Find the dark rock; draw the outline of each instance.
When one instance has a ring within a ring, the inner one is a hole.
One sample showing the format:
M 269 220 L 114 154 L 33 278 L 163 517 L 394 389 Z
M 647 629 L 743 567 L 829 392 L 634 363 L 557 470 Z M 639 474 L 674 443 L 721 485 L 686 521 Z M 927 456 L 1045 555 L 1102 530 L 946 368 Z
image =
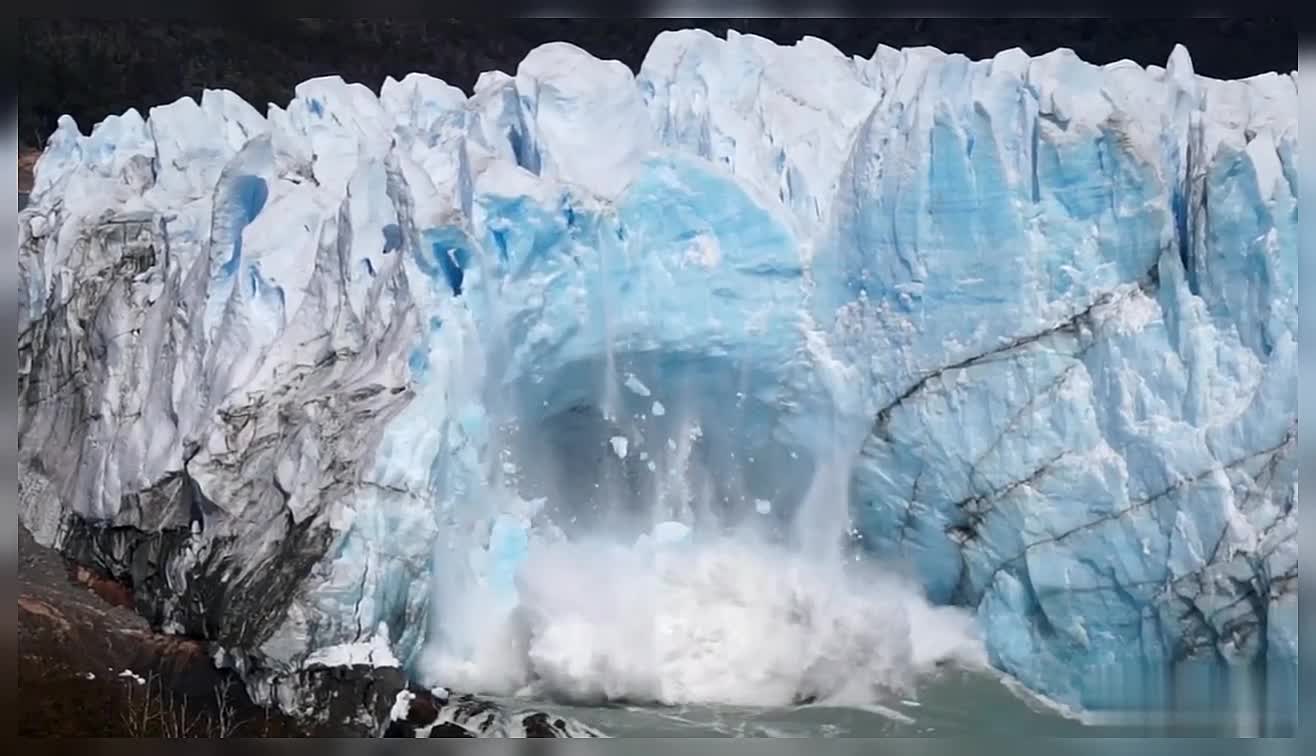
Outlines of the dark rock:
M 395 720 L 389 722 L 382 736 L 384 738 L 412 738 L 416 737 L 416 728 L 408 722 Z
M 438 709 L 431 695 L 418 695 L 411 701 L 408 711 L 406 721 L 417 727 L 422 727 L 433 723 L 438 717 Z
M 429 738 L 475 738 L 476 736 L 460 726 L 449 722 L 445 722 L 434 726 L 430 731 Z
M 247 674 L 265 701 L 291 701 L 298 712 L 318 724 L 317 736 L 337 737 L 414 737 L 415 723 L 400 722 L 414 734 L 399 734 L 390 718 L 390 713 L 399 693 L 408 687 L 405 674 L 397 668 L 360 665 L 330 667 L 315 665 L 288 676 L 273 675 L 259 668 L 259 661 L 248 657 Z
M 548 715 L 542 712 L 538 712 L 524 717 L 522 723 L 527 738 L 555 738 L 560 737 L 559 730 L 550 725 Z

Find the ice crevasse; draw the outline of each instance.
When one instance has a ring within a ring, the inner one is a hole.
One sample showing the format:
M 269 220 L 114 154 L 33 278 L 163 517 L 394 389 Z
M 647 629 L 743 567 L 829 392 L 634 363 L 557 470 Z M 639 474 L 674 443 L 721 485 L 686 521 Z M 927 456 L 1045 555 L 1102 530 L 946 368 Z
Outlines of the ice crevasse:
M 261 113 L 228 91 L 104 119 L 86 137 L 65 117 L 40 158 L 30 206 L 19 215 L 20 517 L 39 539 L 134 580 L 140 607 L 162 626 L 256 652 L 270 668 L 378 655 L 415 665 L 440 616 L 468 611 L 449 597 L 472 580 L 490 597 L 510 593 L 534 522 L 646 529 L 630 520 L 697 521 L 691 500 L 723 502 L 725 517 L 770 518 L 806 541 L 847 536 L 875 558 L 907 566 L 933 602 L 973 609 L 993 664 L 1057 700 L 1097 706 L 1091 676 L 1127 655 L 1167 664 L 1200 655 L 1296 668 L 1296 82 L 1288 73 L 1228 82 L 1197 76 L 1183 47 L 1162 67 L 1087 64 L 1065 49 L 1033 58 L 1013 49 L 981 62 L 923 47 L 849 58 L 817 38 L 782 47 L 752 35 L 660 34 L 637 74 L 564 43 L 534 49 L 512 74 L 485 73 L 470 95 L 422 73 L 385 82 L 380 92 L 330 76 L 301 83 L 290 104 Z M 659 480 L 697 437 L 709 496 L 682 498 Z M 843 475 L 819 523 L 798 523 L 809 484 L 828 465 Z

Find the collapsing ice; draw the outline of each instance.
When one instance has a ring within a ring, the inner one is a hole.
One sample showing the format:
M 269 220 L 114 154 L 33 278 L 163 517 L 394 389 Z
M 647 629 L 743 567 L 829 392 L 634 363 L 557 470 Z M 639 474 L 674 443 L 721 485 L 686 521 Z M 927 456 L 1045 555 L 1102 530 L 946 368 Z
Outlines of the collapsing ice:
M 765 700 L 853 693 L 853 686 L 897 685 L 914 670 L 897 663 L 929 601 L 974 613 L 990 662 L 1059 702 L 1110 706 L 1092 679 L 1129 658 L 1164 669 L 1194 657 L 1296 669 L 1296 87 L 1288 74 L 1225 83 L 1196 76 L 1181 47 L 1165 68 L 1085 64 L 1067 50 L 1032 58 L 1015 49 L 978 62 L 928 49 L 879 49 L 871 59 L 848 58 L 815 38 L 784 48 L 753 36 L 679 32 L 659 36 L 638 75 L 560 43 L 535 49 L 513 75 L 486 73 L 470 96 L 422 74 L 386 82 L 379 96 L 335 78 L 311 80 L 266 117 L 224 91 L 104 121 L 86 138 L 65 118 L 39 161 L 32 204 L 20 217 L 20 495 L 22 519 L 39 539 L 130 574 L 154 563 L 167 578 L 141 584 L 162 625 L 250 651 L 253 669 L 278 670 L 384 643 L 403 664 L 501 688 L 540 683 L 570 695 L 742 700 L 744 691 L 703 679 L 700 665 L 759 683 Z M 850 592 L 838 573 L 855 553 L 906 569 L 919 588 Z M 712 605 L 732 624 L 786 616 L 759 648 L 685 607 Z M 525 653 L 488 662 L 479 645 L 503 627 Z M 120 266 L 126 249 L 153 249 L 155 265 Z M 692 528 L 689 543 L 668 544 L 666 522 Z M 805 632 L 827 616 L 838 634 Z M 779 648 L 810 647 L 788 664 Z M 763 594 L 765 575 L 790 587 Z

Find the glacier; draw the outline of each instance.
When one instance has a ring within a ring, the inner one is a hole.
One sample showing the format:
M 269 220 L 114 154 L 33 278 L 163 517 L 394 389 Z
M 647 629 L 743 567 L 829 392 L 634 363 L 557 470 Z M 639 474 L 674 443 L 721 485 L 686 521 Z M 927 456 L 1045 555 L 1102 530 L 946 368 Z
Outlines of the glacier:
M 443 677 L 516 641 L 487 630 L 526 590 L 573 609 L 540 580 L 538 539 L 620 534 L 641 553 L 679 553 L 722 528 L 748 529 L 792 555 L 753 568 L 863 556 L 903 571 L 934 608 L 971 611 L 991 664 L 1053 700 L 1090 709 L 1111 705 L 1103 675 L 1133 659 L 1166 669 L 1201 656 L 1292 673 L 1297 667 L 1296 421 L 1297 87 L 1292 73 L 1225 82 L 1196 75 L 1182 46 L 1162 66 L 1090 65 L 1065 49 L 1032 58 L 1016 48 L 981 62 L 923 47 L 849 58 L 818 38 L 783 47 L 751 35 L 678 31 L 658 36 L 638 73 L 561 42 L 534 49 L 513 73 L 487 72 L 469 94 L 422 73 L 385 81 L 379 92 L 329 76 L 299 84 L 291 103 L 261 112 L 226 90 L 105 119 L 85 135 L 65 116 L 39 159 L 29 206 L 19 214 L 19 517 L 39 540 L 133 583 L 140 609 L 163 629 L 210 639 L 274 678 L 311 661 L 377 655 Z M 891 618 L 865 608 L 841 623 L 854 632 Z M 518 686 L 525 670 L 487 668 L 479 679 Z M 566 573 L 556 591 L 590 590 L 589 569 Z M 636 570 L 642 592 L 674 573 Z M 882 654 L 918 655 L 899 643 Z

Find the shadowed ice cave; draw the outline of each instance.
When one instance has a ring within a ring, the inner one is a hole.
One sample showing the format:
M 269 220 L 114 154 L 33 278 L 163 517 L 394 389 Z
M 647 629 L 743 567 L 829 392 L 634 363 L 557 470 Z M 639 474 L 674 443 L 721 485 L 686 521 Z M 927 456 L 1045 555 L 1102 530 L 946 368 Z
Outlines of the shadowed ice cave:
M 777 383 L 769 372 L 750 370 L 724 359 L 693 354 L 639 354 L 615 356 L 619 380 L 606 378 L 604 361 L 576 362 L 559 370 L 552 380 L 520 389 L 520 423 L 510 431 L 507 448 L 515 464 L 517 490 L 526 498 L 544 497 L 549 503 L 543 512 L 570 534 L 585 534 L 594 529 L 635 538 L 663 521 L 682 521 L 698 527 L 717 529 L 749 525 L 752 518 L 762 520 L 766 530 L 778 530 L 802 502 L 815 465 L 810 448 L 779 438 L 780 411 L 770 396 Z

